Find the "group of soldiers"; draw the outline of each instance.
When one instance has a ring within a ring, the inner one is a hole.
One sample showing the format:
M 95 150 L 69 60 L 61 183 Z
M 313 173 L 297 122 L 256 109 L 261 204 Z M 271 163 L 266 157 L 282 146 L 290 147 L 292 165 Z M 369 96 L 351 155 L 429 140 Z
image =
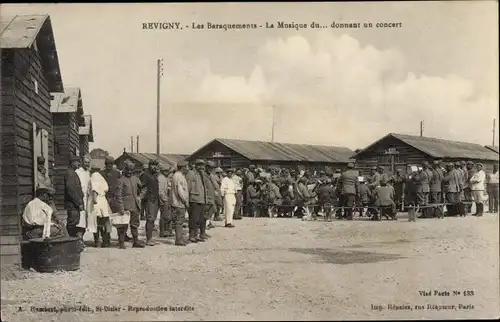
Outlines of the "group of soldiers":
M 340 219 L 352 220 L 355 212 L 369 216 L 373 220 L 380 220 L 382 216 L 395 219 L 398 209 L 404 210 L 408 207 L 420 207 L 423 217 L 434 217 L 443 218 L 444 214 L 442 205 L 446 205 L 448 216 L 466 216 L 474 202 L 476 206 L 475 216 L 483 216 L 486 189 L 490 198 L 489 212 L 498 212 L 498 164 L 494 165 L 493 172 L 486 174 L 481 163 L 459 162 L 445 164 L 437 160 L 430 164 L 426 162 L 405 174 L 399 168 L 394 175 L 382 167 L 373 167 L 369 175 L 363 176 L 350 162 L 344 171 L 299 172 L 294 169 L 271 167 L 265 170 L 252 165 L 247 168 L 223 170 L 212 161 L 197 160 L 191 164 L 180 160 L 174 168 L 161 168 L 156 160 L 151 160 L 145 169 L 139 172 L 132 161 L 126 160 L 122 171 L 116 169 L 115 161 L 111 156 L 105 159 L 105 170 L 90 169 L 90 158 L 86 157 L 82 160 L 74 155 L 64 179 L 64 205 L 67 216 L 65 225 L 58 219 L 54 199 L 55 190 L 45 168 L 43 158 L 38 159 L 38 169 L 36 197 L 26 208 L 23 215 L 23 225 L 26 238 L 40 237 L 47 217 L 52 222 L 50 229 L 52 235 L 67 235 L 81 238 L 83 248 L 83 235 L 88 231 L 93 231 L 95 246 L 100 247 L 110 247 L 111 215 L 130 216 L 128 224 L 117 226 L 119 248 L 126 248 L 125 241 L 131 241 L 133 247 L 154 246 L 153 232 L 158 229 L 160 238 L 175 237 L 175 244 L 181 246 L 191 243 L 203 242 L 210 238 L 206 231 L 215 227 L 214 221 L 225 220 L 225 227 L 234 228 L 233 220 L 242 219 L 244 215 L 253 217 L 304 216 L 310 208 L 314 216 L 321 212 L 331 217 L 332 209 L 336 209 L 335 216 Z M 138 230 L 142 213 L 145 217 L 146 242 L 139 240 Z M 93 230 L 90 212 L 95 213 L 97 208 L 98 212 Z M 183 234 L 183 226 L 187 223 L 189 234 L 186 238 Z M 154 224 L 160 213 L 159 230 Z

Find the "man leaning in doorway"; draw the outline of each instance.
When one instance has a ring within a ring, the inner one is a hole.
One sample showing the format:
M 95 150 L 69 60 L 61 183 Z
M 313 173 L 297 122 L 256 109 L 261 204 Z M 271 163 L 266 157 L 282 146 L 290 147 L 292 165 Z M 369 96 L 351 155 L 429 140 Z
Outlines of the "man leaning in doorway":
M 159 207 L 159 185 L 158 160 L 150 160 L 149 162 L 148 169 L 141 175 L 140 180 L 142 184 L 146 189 L 146 193 L 144 197 L 144 201 L 146 220 L 146 224 L 145 228 L 146 232 L 146 246 L 153 246 L 157 244 L 153 240 L 153 232 L 156 219 L 158 215 Z

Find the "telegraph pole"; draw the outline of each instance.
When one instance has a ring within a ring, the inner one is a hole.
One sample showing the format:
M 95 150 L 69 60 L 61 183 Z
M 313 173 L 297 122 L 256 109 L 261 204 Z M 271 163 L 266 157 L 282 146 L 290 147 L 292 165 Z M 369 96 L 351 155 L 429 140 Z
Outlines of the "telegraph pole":
M 493 134 L 492 145 L 495 146 L 495 127 L 496 119 L 494 119 L 493 122 L 493 128 L 492 130 Z
M 272 135 L 271 142 L 274 142 L 274 138 L 275 124 L 275 105 L 273 105 L 272 108 Z
M 131 153 L 135 152 L 133 150 L 134 145 L 133 136 L 131 136 L 130 139 L 130 149 Z
M 139 135 L 137 135 L 136 140 L 136 153 L 139 153 Z
M 420 123 L 420 137 L 423 137 L 424 123 L 423 119 Z
M 163 59 L 158 59 L 157 62 L 157 131 L 156 146 L 157 144 L 156 153 L 159 158 L 160 154 L 160 83 L 161 77 L 163 74 Z

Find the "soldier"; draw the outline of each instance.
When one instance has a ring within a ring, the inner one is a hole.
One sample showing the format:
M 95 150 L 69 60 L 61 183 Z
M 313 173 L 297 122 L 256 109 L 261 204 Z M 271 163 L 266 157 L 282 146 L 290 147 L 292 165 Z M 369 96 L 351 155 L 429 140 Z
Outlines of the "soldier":
M 153 232 L 155 224 L 156 219 L 158 215 L 159 207 L 160 203 L 159 198 L 159 182 L 158 178 L 159 174 L 158 167 L 159 165 L 157 160 L 150 160 L 148 169 L 141 175 L 139 179 L 143 185 L 146 189 L 144 196 L 145 203 L 144 204 L 145 208 L 146 220 L 146 246 L 153 246 L 157 244 L 157 243 L 153 241 Z
M 70 165 L 64 178 L 65 194 L 65 208 L 67 211 L 67 232 L 72 237 L 78 237 L 82 239 L 85 229 L 78 227 L 80 220 L 81 212 L 85 210 L 84 203 L 84 197 L 79 176 L 75 172 L 80 166 L 80 159 L 77 155 L 70 158 Z M 83 240 L 81 240 L 81 246 L 83 249 Z
M 483 216 L 484 206 L 484 191 L 485 187 L 486 175 L 483 170 L 483 166 L 480 162 L 476 164 L 477 171 L 470 179 L 470 187 L 473 199 L 476 205 L 476 213 L 472 215 L 477 216 Z
M 205 234 L 206 223 L 205 219 L 205 210 L 207 206 L 207 191 L 206 186 L 205 161 L 200 159 L 199 159 L 195 161 L 195 169 L 188 172 L 186 177 L 190 196 L 189 198 L 190 206 L 188 211 L 189 217 L 189 241 L 193 243 L 202 242 L 206 241 L 207 237 Z
M 130 222 L 129 222 L 134 248 L 143 248 L 146 246 L 139 239 L 138 229 L 140 225 L 140 209 L 141 201 L 147 192 L 147 188 L 143 186 L 139 178 L 134 173 L 134 165 L 131 161 L 126 160 L 122 175 L 118 180 L 115 193 L 115 199 L 117 210 L 123 215 L 127 210 L 130 214 Z M 126 232 L 129 227 L 122 227 L 117 228 L 119 244 L 120 249 L 126 249 L 125 242 Z
M 380 175 L 380 181 L 384 180 L 387 183 L 385 184 L 390 184 L 391 180 L 392 179 L 390 174 L 388 170 L 381 166 L 378 167 L 378 172 Z
M 172 207 L 173 221 L 175 229 L 175 245 L 180 246 L 184 246 L 188 243 L 183 238 L 183 232 L 182 225 L 184 221 L 186 211 L 189 207 L 189 196 L 188 185 L 186 180 L 186 176 L 188 172 L 186 161 L 181 160 L 177 164 L 177 170 L 172 178 L 172 185 L 169 197 L 169 202 Z
M 468 179 L 472 178 L 476 171 L 474 167 L 474 163 L 471 161 L 467 161 L 466 164 L 466 169 L 462 169 L 467 173 L 466 179 L 467 177 L 466 181 L 464 184 L 464 200 L 467 202 L 472 202 L 473 198 L 472 199 L 471 185 L 470 180 L 467 180 Z M 472 204 L 467 204 L 465 207 L 466 213 L 470 213 Z
M 219 211 L 219 205 L 222 204 L 222 198 L 220 192 L 219 175 L 215 171 L 217 166 L 214 161 L 208 160 L 205 168 L 207 185 L 206 184 L 207 192 L 207 205 L 205 210 L 207 222 L 207 230 L 215 227 L 212 223 L 215 218 L 215 214 Z
M 422 165 L 422 168 L 418 169 L 416 174 L 413 177 L 413 181 L 415 182 L 416 194 L 416 201 L 418 206 L 424 206 L 428 205 L 429 201 L 429 197 L 430 187 L 429 183 L 431 178 L 429 174 L 428 167 L 428 162 L 425 161 Z M 422 217 L 427 219 L 429 211 L 426 208 L 422 208 Z
M 243 199 L 243 184 L 242 173 L 238 168 L 232 178 L 234 182 L 236 190 L 236 202 L 234 214 L 234 218 L 233 219 L 237 220 L 241 220 L 242 218 L 241 214 Z
M 118 181 L 121 176 L 120 171 L 116 170 L 113 166 L 115 161 L 113 157 L 109 156 L 105 160 L 105 169 L 100 171 L 101 176 L 105 179 L 108 185 L 108 190 L 106 193 L 106 198 L 109 205 L 112 213 L 116 213 L 120 210 L 117 209 L 116 202 L 115 193 L 116 195 L 116 189 Z M 103 242 L 102 247 L 108 247 L 110 244 L 110 235 L 105 235 L 107 236 L 103 236 Z M 94 236 L 98 240 L 100 236 Z
M 250 183 L 247 189 L 246 193 L 246 197 L 248 204 L 247 203 L 248 208 L 248 212 L 250 216 L 256 217 L 260 215 L 260 203 L 261 197 L 260 180 L 255 180 L 254 182 Z
M 356 199 L 356 197 L 359 193 L 359 182 L 357 173 L 353 170 L 355 165 L 352 163 L 348 163 L 347 168 L 348 168 L 340 177 L 337 184 L 341 197 L 341 206 L 347 207 L 344 218 L 348 220 L 353 220 L 353 209 Z
M 393 186 L 387 185 L 386 178 L 382 178 L 380 182 L 380 186 L 375 189 L 374 194 L 375 204 L 381 208 L 380 220 L 382 216 L 388 216 L 395 220 L 397 212 L 396 207 L 394 200 L 395 195 Z M 377 216 L 373 216 L 371 220 L 378 220 Z
M 171 208 L 169 202 L 170 189 L 171 183 L 169 177 L 170 168 L 166 167 L 161 169 L 158 175 L 159 193 L 159 209 L 160 213 L 159 228 L 159 236 L 163 238 L 173 237 L 173 225 Z
M 395 202 L 398 209 L 400 209 L 400 208 L 404 201 L 406 178 L 402 173 L 401 169 L 397 169 L 395 175 L 393 176 L 391 181 L 395 191 Z
M 454 163 L 449 163 L 446 167 L 446 171 L 447 171 L 442 180 L 443 190 L 447 204 L 448 214 L 450 216 L 456 216 L 458 213 L 458 205 L 460 201 L 459 197 L 461 181 L 460 175 L 458 171 L 454 167 Z
M 499 179 L 498 164 L 494 164 L 493 167 L 493 172 L 488 174 L 487 179 L 488 199 L 489 203 L 488 212 L 493 213 L 498 213 L 499 197 Z
M 467 213 L 468 213 L 464 203 L 465 199 L 464 188 L 467 182 L 467 180 L 465 176 L 465 171 L 462 169 L 460 161 L 456 161 L 455 164 L 455 168 L 457 175 L 458 173 L 459 181 L 459 188 L 458 197 L 457 211 L 460 216 L 461 217 L 465 217 Z
M 439 204 L 443 202 L 443 198 L 441 194 L 442 192 L 442 182 L 444 175 L 439 165 L 439 161 L 434 161 L 432 171 L 432 177 L 430 181 L 430 204 Z M 438 217 L 440 218 L 445 215 L 441 211 L 441 207 L 436 207 L 432 213 L 433 217 Z

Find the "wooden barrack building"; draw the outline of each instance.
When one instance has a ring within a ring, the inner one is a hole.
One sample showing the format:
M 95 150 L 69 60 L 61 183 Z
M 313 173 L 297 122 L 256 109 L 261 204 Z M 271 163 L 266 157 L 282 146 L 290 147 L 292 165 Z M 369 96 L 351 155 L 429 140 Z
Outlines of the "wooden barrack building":
M 38 156 L 44 156 L 49 176 L 53 171 L 53 133 L 50 97 L 50 92 L 63 92 L 63 85 L 51 21 L 49 15 L 19 15 L 12 17 L 0 17 L 1 77 L 1 103 L 0 126 L 1 130 L 0 176 L 0 262 L 2 267 L 12 264 L 20 264 L 21 216 L 26 204 L 33 199 L 36 180 L 36 162 Z

